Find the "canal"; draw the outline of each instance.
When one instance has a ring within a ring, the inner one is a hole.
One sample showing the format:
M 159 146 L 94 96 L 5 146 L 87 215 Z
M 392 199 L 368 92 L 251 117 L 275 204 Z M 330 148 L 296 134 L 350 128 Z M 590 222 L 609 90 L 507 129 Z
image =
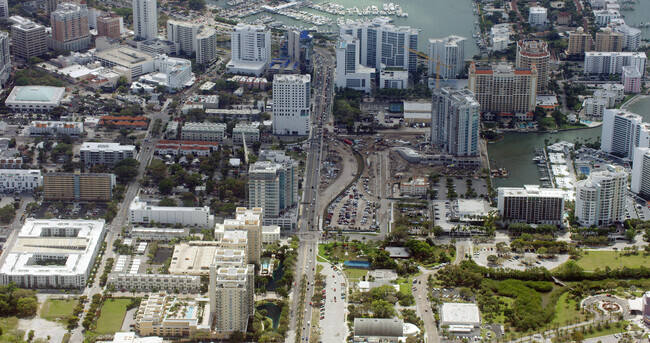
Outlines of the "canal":
M 488 145 L 489 156 L 492 168 L 505 168 L 509 173 L 509 178 L 493 178 L 494 187 L 504 186 L 509 187 L 520 187 L 526 184 L 539 184 L 539 174 L 536 166 L 532 161 L 536 149 L 544 147 L 546 141 L 552 144 L 557 141 L 582 142 L 594 142 L 600 139 L 601 127 L 567 131 L 562 131 L 554 134 L 544 133 L 507 133 L 502 140 Z M 650 122 L 650 96 L 640 99 L 629 105 L 627 109 L 641 115 L 645 121 Z

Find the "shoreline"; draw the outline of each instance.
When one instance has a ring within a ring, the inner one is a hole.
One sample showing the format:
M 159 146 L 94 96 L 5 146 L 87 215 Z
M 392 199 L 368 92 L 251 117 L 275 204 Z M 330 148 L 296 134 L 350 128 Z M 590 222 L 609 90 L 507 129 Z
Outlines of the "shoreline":
M 641 94 L 637 94 L 632 98 L 627 101 L 621 105 L 620 109 L 625 109 L 629 106 L 632 105 L 638 101 L 650 98 L 650 95 Z

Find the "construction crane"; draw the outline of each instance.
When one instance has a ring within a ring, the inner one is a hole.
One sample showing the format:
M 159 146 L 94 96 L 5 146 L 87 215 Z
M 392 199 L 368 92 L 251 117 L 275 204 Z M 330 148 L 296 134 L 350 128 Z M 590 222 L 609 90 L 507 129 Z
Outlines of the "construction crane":
M 438 55 L 438 59 L 434 59 L 423 53 L 413 49 L 409 48 L 406 48 L 411 52 L 412 52 L 421 57 L 429 60 L 436 63 L 436 89 L 439 89 L 440 70 L 440 66 L 446 66 L 444 67 L 450 68 L 451 66 L 441 63 Z

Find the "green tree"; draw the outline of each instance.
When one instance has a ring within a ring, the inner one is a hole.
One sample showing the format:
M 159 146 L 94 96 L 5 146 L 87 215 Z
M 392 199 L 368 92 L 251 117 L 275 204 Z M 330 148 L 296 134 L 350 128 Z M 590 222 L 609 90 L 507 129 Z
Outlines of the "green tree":
M 167 197 L 164 197 L 159 201 L 158 206 L 167 206 L 172 207 L 177 206 L 177 204 L 175 200 L 171 198 Z
M 16 303 L 16 313 L 18 317 L 26 317 L 35 315 L 37 311 L 38 305 L 38 301 L 34 298 L 20 298 Z
M 392 304 L 385 300 L 374 300 L 371 304 L 371 309 L 374 318 L 391 318 L 397 314 Z
M 16 211 L 14 206 L 12 204 L 8 204 L 0 209 L 0 223 L 4 224 L 8 224 L 12 222 L 15 216 Z

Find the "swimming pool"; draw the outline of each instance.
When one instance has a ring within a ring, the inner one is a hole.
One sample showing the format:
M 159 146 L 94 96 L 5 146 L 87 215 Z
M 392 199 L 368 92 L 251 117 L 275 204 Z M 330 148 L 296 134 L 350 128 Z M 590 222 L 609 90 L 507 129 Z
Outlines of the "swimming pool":
M 349 261 L 345 261 L 344 264 L 346 267 L 355 268 L 365 268 L 367 269 L 371 267 L 371 266 L 370 262 L 361 260 L 351 260 Z
M 190 319 L 193 318 L 193 314 L 195 310 L 195 306 L 189 306 L 186 312 L 186 319 Z
M 262 259 L 261 264 L 262 269 L 267 269 L 269 267 L 270 263 L 269 259 Z
M 579 169 L 580 173 L 584 174 L 585 175 L 589 175 L 590 171 L 590 168 L 585 166 L 580 166 Z

